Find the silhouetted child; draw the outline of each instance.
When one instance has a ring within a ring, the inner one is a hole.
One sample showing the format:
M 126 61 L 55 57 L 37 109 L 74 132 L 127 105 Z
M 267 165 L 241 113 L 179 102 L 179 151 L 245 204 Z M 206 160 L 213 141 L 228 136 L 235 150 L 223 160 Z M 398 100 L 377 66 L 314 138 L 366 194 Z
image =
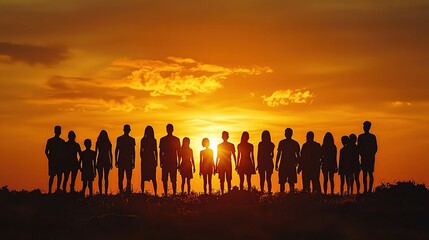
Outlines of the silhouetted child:
M 360 169 L 359 152 L 357 142 L 357 137 L 354 133 L 349 136 L 350 141 L 350 145 L 351 163 L 351 177 L 350 182 L 351 180 L 351 185 L 350 194 L 353 194 L 353 186 L 354 182 L 356 182 L 357 194 L 361 193 L 360 192 L 360 182 L 359 177 L 360 173 Z
M 340 151 L 339 167 L 340 183 L 340 194 L 343 195 L 344 191 L 344 183 L 348 184 L 347 185 L 347 193 L 350 193 L 350 188 L 351 168 L 351 161 L 352 161 L 351 157 L 351 153 L 349 145 L 350 144 L 350 140 L 348 136 L 343 136 L 341 139 L 343 146 Z
M 187 182 L 187 191 L 189 195 L 190 191 L 190 187 L 191 189 L 190 181 L 193 177 L 193 172 L 195 172 L 195 166 L 194 162 L 193 151 L 190 147 L 190 139 L 186 137 L 183 140 L 182 146 L 180 152 L 180 160 L 181 158 L 180 167 L 180 173 L 182 178 L 182 182 L 181 187 L 182 194 L 184 193 L 184 189 L 185 181 Z
M 199 174 L 203 176 L 203 182 L 204 192 L 206 195 L 207 191 L 207 184 L 209 188 L 209 194 L 213 193 L 212 192 L 212 176 L 215 171 L 214 158 L 213 150 L 209 148 L 210 144 L 210 142 L 208 138 L 204 138 L 202 141 L 202 145 L 205 149 L 200 152 L 200 172 Z
M 85 139 L 84 143 L 85 149 L 81 154 L 80 162 L 82 177 L 83 185 L 83 189 L 82 191 L 85 196 L 86 187 L 88 186 L 89 190 L 89 194 L 92 195 L 93 184 L 92 184 L 96 174 L 95 170 L 96 168 L 96 152 L 90 149 L 92 144 L 91 140 L 89 139 Z

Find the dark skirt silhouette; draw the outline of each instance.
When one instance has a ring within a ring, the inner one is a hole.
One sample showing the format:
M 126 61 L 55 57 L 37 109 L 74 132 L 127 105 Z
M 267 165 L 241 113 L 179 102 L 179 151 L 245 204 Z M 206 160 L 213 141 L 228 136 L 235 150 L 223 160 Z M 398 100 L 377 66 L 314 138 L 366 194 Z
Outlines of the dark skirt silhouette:
M 335 145 L 324 146 L 323 144 L 322 149 L 322 159 L 321 157 L 322 171 L 323 173 L 332 172 L 334 172 L 336 169 L 337 171 L 337 159 L 336 161 L 337 155 L 337 149 Z
M 241 174 L 245 174 L 247 175 L 256 173 L 254 164 L 253 164 L 251 159 L 251 155 L 253 151 L 253 145 L 249 143 L 240 143 L 237 148 L 240 153 L 241 151 L 241 157 L 239 160 L 238 169 L 238 173 Z
M 112 146 L 112 144 L 110 143 L 106 143 L 102 144 L 98 142 L 96 144 L 96 149 L 98 149 L 97 165 L 97 169 L 102 170 L 111 168 L 110 155 L 109 156 Z
M 214 173 L 214 161 L 213 150 L 211 149 L 205 149 L 200 152 L 200 155 L 202 159 L 200 159 L 201 163 L 200 170 L 201 174 L 210 174 L 210 175 Z
M 271 142 L 260 142 L 258 145 L 258 152 L 257 156 L 258 166 L 258 172 L 261 174 L 265 173 L 270 174 L 274 173 L 273 172 L 274 166 L 273 158 L 274 144 Z
M 156 179 L 156 167 L 157 163 L 156 154 L 155 156 L 157 149 L 157 144 L 155 139 L 150 139 L 142 138 L 141 143 L 142 150 L 141 163 L 141 172 L 142 176 L 141 176 L 143 181 L 148 181 Z
M 193 155 L 193 153 L 192 149 L 183 149 L 182 147 L 181 154 L 182 160 L 180 166 L 180 172 L 181 176 L 187 178 L 192 179 L 193 177 L 192 164 L 191 159 Z

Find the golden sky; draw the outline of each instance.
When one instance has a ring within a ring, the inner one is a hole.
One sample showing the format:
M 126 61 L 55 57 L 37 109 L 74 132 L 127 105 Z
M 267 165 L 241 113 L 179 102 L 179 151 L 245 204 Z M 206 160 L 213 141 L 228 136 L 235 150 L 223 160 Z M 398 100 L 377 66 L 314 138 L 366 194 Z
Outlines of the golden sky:
M 43 153 L 46 140 L 53 135 L 53 125 L 62 125 L 64 140 L 69 130 L 74 130 L 82 147 L 84 138 L 95 140 L 101 129 L 106 129 L 113 143 L 122 132 L 122 124 L 129 123 L 132 129 L 131 134 L 139 142 L 147 125 L 154 125 L 156 138 L 163 137 L 166 123 L 174 124 L 176 137 L 190 137 L 197 163 L 203 137 L 210 137 L 213 149 L 220 140 L 222 130 L 229 131 L 233 143 L 238 144 L 242 131 L 250 131 L 250 142 L 256 146 L 264 129 L 270 130 L 275 144 L 282 139 L 285 127 L 294 128 L 294 138 L 303 145 L 307 130 L 315 131 L 315 140 L 321 142 L 326 130 L 333 133 L 339 148 L 341 135 L 362 132 L 361 125 L 364 120 L 370 120 L 379 143 L 375 174 L 376 182 L 410 179 L 428 184 L 429 88 L 429 2 L 420 0 L 362 1 L 351 3 L 338 0 L 318 1 L 223 1 L 148 1 L 78 0 L 74 1 L 32 0 L 2 0 L 0 4 L 0 147 L 1 153 L 0 184 L 15 189 L 47 188 L 47 161 Z M 117 169 L 111 173 L 110 191 L 117 191 Z M 199 192 L 202 188 L 202 181 L 195 174 L 192 187 Z M 139 188 L 140 171 L 134 171 L 133 186 Z M 213 186 L 218 189 L 219 184 L 216 176 Z M 236 185 L 239 177 L 235 173 L 233 180 Z M 258 177 L 253 177 L 253 184 L 258 185 Z M 277 184 L 277 173 L 272 180 Z

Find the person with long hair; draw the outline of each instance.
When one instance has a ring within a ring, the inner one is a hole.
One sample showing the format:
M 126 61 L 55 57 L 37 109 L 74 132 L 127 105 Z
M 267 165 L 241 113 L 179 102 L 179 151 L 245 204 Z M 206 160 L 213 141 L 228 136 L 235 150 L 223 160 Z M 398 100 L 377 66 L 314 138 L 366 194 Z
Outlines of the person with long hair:
M 205 149 L 201 151 L 200 152 L 200 173 L 199 173 L 203 178 L 203 182 L 204 194 L 208 193 L 207 192 L 207 184 L 209 189 L 209 194 L 213 193 L 212 192 L 212 176 L 215 172 L 214 156 L 213 151 L 213 150 L 209 148 L 210 146 L 210 142 L 208 138 L 204 138 L 202 141 L 202 145 Z
M 244 177 L 246 176 L 248 191 L 251 191 L 251 175 L 257 173 L 255 172 L 254 153 L 254 145 L 248 142 L 249 138 L 249 133 L 247 132 L 243 132 L 241 137 L 241 141 L 239 145 L 237 147 L 238 151 L 237 160 L 237 169 L 239 174 L 240 182 L 240 190 L 244 190 Z
M 152 126 L 147 126 L 145 129 L 144 135 L 141 141 L 140 149 L 141 167 L 141 190 L 144 194 L 144 185 L 145 181 L 152 181 L 155 197 L 157 194 L 156 169 L 157 165 L 158 155 L 157 146 L 157 142 L 154 135 L 154 130 Z
M 190 139 L 186 136 L 183 140 L 182 145 L 180 151 L 180 158 L 179 169 L 181 176 L 182 180 L 181 185 L 181 191 L 183 195 L 184 193 L 184 189 L 185 181 L 187 184 L 187 193 L 190 194 L 191 186 L 191 180 L 193 177 L 193 172 L 195 172 L 195 166 L 193 154 L 193 150 L 190 147 Z
M 331 132 L 327 132 L 324 137 L 322 145 L 322 154 L 321 161 L 322 165 L 323 181 L 323 189 L 325 194 L 327 194 L 327 192 L 328 180 L 330 183 L 330 191 L 332 195 L 334 192 L 334 173 L 336 173 L 338 169 L 337 160 L 337 148 L 334 142 L 334 138 Z
M 97 139 L 96 144 L 96 156 L 97 161 L 96 166 L 98 174 L 98 182 L 99 192 L 101 195 L 103 191 L 102 183 L 104 177 L 104 191 L 106 195 L 108 191 L 109 179 L 109 172 L 113 167 L 112 161 L 113 157 L 112 150 L 112 145 L 106 130 L 101 130 Z
M 267 181 L 268 193 L 271 194 L 272 185 L 271 178 L 273 172 L 274 166 L 273 160 L 274 154 L 274 150 L 275 146 L 271 140 L 271 136 L 269 131 L 266 130 L 262 132 L 261 141 L 258 145 L 257 161 L 257 165 L 256 169 L 259 173 L 260 177 L 260 188 L 263 193 L 264 189 L 265 180 Z
M 79 157 L 82 152 L 80 145 L 76 141 L 76 135 L 74 131 L 69 131 L 68 136 L 68 140 L 65 144 L 65 158 L 66 162 L 64 164 L 64 174 L 63 189 L 64 193 L 66 190 L 66 186 L 70 175 L 71 173 L 70 192 L 75 192 L 75 185 L 76 179 L 79 169 L 79 163 L 78 156 L 79 154 Z

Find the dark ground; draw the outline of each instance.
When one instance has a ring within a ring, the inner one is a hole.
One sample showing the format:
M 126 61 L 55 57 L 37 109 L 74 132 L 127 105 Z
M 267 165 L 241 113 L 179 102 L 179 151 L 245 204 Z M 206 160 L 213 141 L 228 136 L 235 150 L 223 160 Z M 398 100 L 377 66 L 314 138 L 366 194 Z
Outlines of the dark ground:
M 135 194 L 126 196 L 114 195 L 84 198 L 77 194 L 55 194 L 51 195 L 41 194 L 39 190 L 18 192 L 9 190 L 5 186 L 0 191 L 0 239 L 174 239 L 329 239 L 429 239 L 429 192 L 424 185 L 419 185 L 412 182 L 399 182 L 380 186 L 373 194 L 347 197 L 310 195 L 302 193 L 265 195 L 255 192 L 232 192 L 223 196 L 215 195 L 211 196 L 199 195 L 170 197 L 166 198 Z

